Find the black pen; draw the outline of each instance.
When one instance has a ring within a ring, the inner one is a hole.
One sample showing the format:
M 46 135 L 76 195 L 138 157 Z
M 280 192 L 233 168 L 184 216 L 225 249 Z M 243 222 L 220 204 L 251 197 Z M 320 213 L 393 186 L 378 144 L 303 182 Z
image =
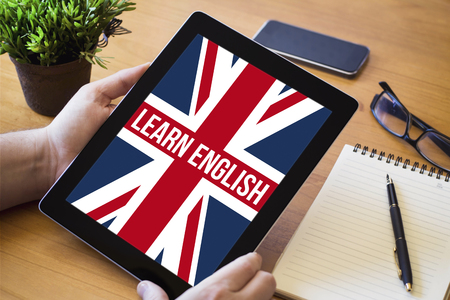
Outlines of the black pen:
M 406 289 L 409 293 L 412 289 L 412 284 L 413 282 L 411 266 L 405 236 L 401 214 L 399 209 L 395 190 L 393 181 L 388 175 L 386 176 L 387 182 L 387 189 L 389 201 L 390 208 L 390 212 L 394 234 L 395 239 L 394 256 L 397 266 L 399 279 L 403 280 Z

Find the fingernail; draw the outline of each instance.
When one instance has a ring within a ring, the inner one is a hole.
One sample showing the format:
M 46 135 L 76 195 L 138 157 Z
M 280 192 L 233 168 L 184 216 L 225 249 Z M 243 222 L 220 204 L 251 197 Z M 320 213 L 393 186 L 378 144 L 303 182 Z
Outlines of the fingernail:
M 137 292 L 140 297 L 144 297 L 143 296 L 147 290 L 150 286 L 150 283 L 147 281 L 142 281 L 138 284 L 137 288 Z

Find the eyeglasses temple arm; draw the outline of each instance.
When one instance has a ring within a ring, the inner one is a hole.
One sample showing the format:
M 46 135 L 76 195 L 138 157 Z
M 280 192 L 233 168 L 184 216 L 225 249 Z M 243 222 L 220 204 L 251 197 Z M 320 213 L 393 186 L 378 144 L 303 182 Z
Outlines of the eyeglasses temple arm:
M 389 93 L 394 96 L 397 100 L 399 99 L 395 94 L 388 84 L 386 82 L 382 81 L 383 82 L 379 82 L 379 84 L 383 89 L 385 91 Z

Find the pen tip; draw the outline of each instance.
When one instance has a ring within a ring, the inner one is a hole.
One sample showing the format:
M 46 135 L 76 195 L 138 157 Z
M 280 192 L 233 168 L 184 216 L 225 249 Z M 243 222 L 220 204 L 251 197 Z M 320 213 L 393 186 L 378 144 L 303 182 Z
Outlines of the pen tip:
M 393 181 L 390 177 L 388 173 L 386 176 L 387 184 L 392 184 L 393 182 Z

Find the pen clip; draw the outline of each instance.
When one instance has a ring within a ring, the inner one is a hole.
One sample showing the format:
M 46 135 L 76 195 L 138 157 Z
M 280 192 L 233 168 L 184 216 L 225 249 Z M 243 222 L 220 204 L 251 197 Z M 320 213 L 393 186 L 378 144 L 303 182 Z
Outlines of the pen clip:
M 402 279 L 402 271 L 399 266 L 398 259 L 397 254 L 396 256 L 397 250 L 397 249 L 395 246 L 393 249 L 394 258 L 397 269 L 398 276 L 401 281 Z

